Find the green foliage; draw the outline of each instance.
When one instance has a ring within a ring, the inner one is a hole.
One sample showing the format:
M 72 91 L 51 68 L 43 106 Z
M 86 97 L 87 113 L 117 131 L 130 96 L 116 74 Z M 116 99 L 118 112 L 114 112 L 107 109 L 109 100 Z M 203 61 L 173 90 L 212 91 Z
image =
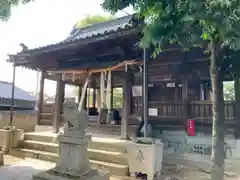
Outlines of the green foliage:
M 123 96 L 122 88 L 114 88 L 113 91 L 113 108 L 122 108 Z
M 210 59 L 210 72 L 212 88 L 213 118 L 212 134 L 213 138 L 212 155 L 213 164 L 211 172 L 211 176 L 212 180 L 217 180 L 224 179 L 224 160 L 223 156 L 224 152 L 224 134 L 222 130 L 224 127 L 224 105 L 222 89 L 222 81 L 223 76 L 226 71 L 232 72 L 235 76 L 239 74 L 240 70 L 234 66 L 239 64 L 238 55 L 238 51 L 240 48 L 240 0 L 104 0 L 102 5 L 104 9 L 114 13 L 129 6 L 133 6 L 138 16 L 145 19 L 145 23 L 146 25 L 143 31 L 142 46 L 148 47 L 155 46 L 155 56 L 160 52 L 161 52 L 165 44 L 176 44 L 184 48 L 189 49 L 195 46 L 199 47 L 203 47 L 211 52 Z
M 138 15 L 144 18 L 146 23 L 142 45 L 148 46 L 152 44 L 156 47 L 157 52 L 161 51 L 162 46 L 166 43 L 178 44 L 185 48 L 189 48 L 195 46 L 203 46 L 203 42 L 213 40 L 219 43 L 219 47 L 230 46 L 233 48 L 239 48 L 239 40 L 240 34 L 238 30 L 240 27 L 240 1 L 236 0 L 193 0 L 127 0 L 129 1 L 121 0 L 105 0 L 102 5 L 104 9 L 114 13 L 129 6 L 133 6 Z
M 93 15 L 88 15 L 83 19 L 79 20 L 75 25 L 75 28 L 81 28 L 97 23 L 99 23 L 113 19 L 113 16 L 109 16 Z
M 232 82 L 228 82 L 224 83 L 224 99 L 227 101 L 234 101 L 235 100 L 234 85 Z
M 0 20 L 7 21 L 11 14 L 11 8 L 12 6 L 16 6 L 21 3 L 21 4 L 25 4 L 33 0 L 0 0 Z

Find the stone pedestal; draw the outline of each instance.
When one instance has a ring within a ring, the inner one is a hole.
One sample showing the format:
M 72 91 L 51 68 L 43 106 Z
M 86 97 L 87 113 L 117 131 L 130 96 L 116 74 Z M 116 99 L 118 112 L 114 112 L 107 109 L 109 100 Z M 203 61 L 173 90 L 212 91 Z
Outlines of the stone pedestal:
M 134 177 L 135 173 L 142 173 L 147 174 L 147 179 L 150 180 L 158 179 L 161 173 L 162 166 L 163 146 L 162 142 L 159 140 L 155 141 L 155 142 L 151 139 L 141 138 L 137 138 L 135 142 L 129 144 L 128 149 L 128 153 L 129 169 L 132 177 L 133 175 Z
M 0 147 L 2 148 L 2 152 L 5 154 L 8 153 L 11 148 L 14 148 L 19 146 L 23 140 L 24 136 L 24 134 L 23 130 L 19 129 L 17 129 L 14 127 L 8 127 L 10 128 L 0 129 Z
M 49 170 L 38 174 L 33 176 L 33 180 L 109 180 L 109 173 L 90 168 L 87 150 L 89 142 L 91 141 L 91 136 L 85 135 L 85 130 L 87 126 L 88 116 L 84 111 L 80 111 L 82 112 L 78 112 L 70 114 L 64 112 L 65 119 L 67 118 L 69 119 L 64 129 L 64 133 L 61 135 L 59 135 L 59 159 L 57 163 L 55 168 Z

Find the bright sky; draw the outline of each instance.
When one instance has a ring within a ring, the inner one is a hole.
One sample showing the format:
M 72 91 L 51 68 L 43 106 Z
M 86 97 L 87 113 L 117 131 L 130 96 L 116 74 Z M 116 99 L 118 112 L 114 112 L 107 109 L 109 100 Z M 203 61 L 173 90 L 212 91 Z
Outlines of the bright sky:
M 12 14 L 11 19 L 7 22 L 0 22 L 0 80 L 12 82 L 12 65 L 6 62 L 7 54 L 12 54 L 21 50 L 19 44 L 23 43 L 30 48 L 33 48 L 58 42 L 66 38 L 66 36 L 70 33 L 71 29 L 77 20 L 84 18 L 88 14 L 105 14 L 100 6 L 102 0 L 89 0 L 85 1 L 81 0 L 36 0 L 26 5 L 21 5 L 12 8 Z M 37 72 L 18 67 L 16 71 L 16 85 L 24 90 L 33 92 L 36 90 L 37 78 Z M 51 81 L 45 81 L 45 93 L 51 95 L 55 95 L 56 84 Z M 121 16 L 125 14 L 124 12 L 120 12 L 117 16 Z

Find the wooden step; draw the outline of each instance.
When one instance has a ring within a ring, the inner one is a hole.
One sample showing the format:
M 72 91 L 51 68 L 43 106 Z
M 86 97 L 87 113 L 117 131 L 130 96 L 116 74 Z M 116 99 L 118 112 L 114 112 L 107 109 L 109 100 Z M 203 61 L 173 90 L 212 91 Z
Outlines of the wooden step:
M 88 155 L 90 159 L 107 162 L 120 164 L 124 165 L 128 165 L 126 154 L 125 154 L 121 152 L 111 151 L 107 151 L 105 150 L 88 148 Z M 23 147 L 27 149 L 30 149 L 44 151 L 55 153 L 59 152 L 58 151 L 58 145 L 54 143 L 50 143 L 35 141 L 27 140 L 23 142 Z M 107 146 L 106 143 L 105 145 Z
M 58 159 L 58 154 L 50 152 L 46 152 L 37 150 L 27 149 L 14 148 L 10 150 L 11 155 L 23 158 L 27 157 L 32 158 L 48 161 L 52 162 L 56 162 Z M 129 173 L 128 166 L 124 165 L 117 164 L 104 162 L 90 159 L 90 163 L 93 167 L 98 168 L 104 170 L 109 170 L 111 174 L 113 174 L 119 176 L 128 176 Z

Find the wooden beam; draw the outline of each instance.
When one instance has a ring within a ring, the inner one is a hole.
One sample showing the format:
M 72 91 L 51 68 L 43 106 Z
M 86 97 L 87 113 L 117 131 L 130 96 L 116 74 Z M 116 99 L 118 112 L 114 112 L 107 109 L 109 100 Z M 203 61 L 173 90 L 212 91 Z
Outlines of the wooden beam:
M 96 37 L 86 38 L 88 39 L 82 39 L 76 42 L 76 41 L 65 43 L 60 43 L 45 47 L 43 47 L 38 49 L 34 49 L 21 53 L 22 54 L 13 55 L 17 60 L 21 57 L 23 59 L 27 56 L 35 56 L 39 55 L 43 53 L 49 53 L 55 51 L 62 51 L 66 49 L 72 48 L 76 48 L 80 46 L 84 46 L 97 42 L 103 41 L 105 40 L 116 39 L 117 37 L 121 37 L 131 35 L 135 33 L 137 33 L 141 30 L 134 28 L 125 30 L 118 32 L 112 33 L 112 32 Z
M 118 68 L 124 67 L 126 63 L 127 64 L 131 65 L 138 64 L 139 64 L 139 61 L 141 60 L 135 59 L 132 60 L 126 60 L 121 62 L 114 66 L 105 68 L 93 68 L 77 69 L 64 69 L 60 70 L 50 71 L 49 72 L 54 74 L 61 73 L 79 74 L 90 73 L 98 73 L 110 71 L 115 71 L 120 69 Z

